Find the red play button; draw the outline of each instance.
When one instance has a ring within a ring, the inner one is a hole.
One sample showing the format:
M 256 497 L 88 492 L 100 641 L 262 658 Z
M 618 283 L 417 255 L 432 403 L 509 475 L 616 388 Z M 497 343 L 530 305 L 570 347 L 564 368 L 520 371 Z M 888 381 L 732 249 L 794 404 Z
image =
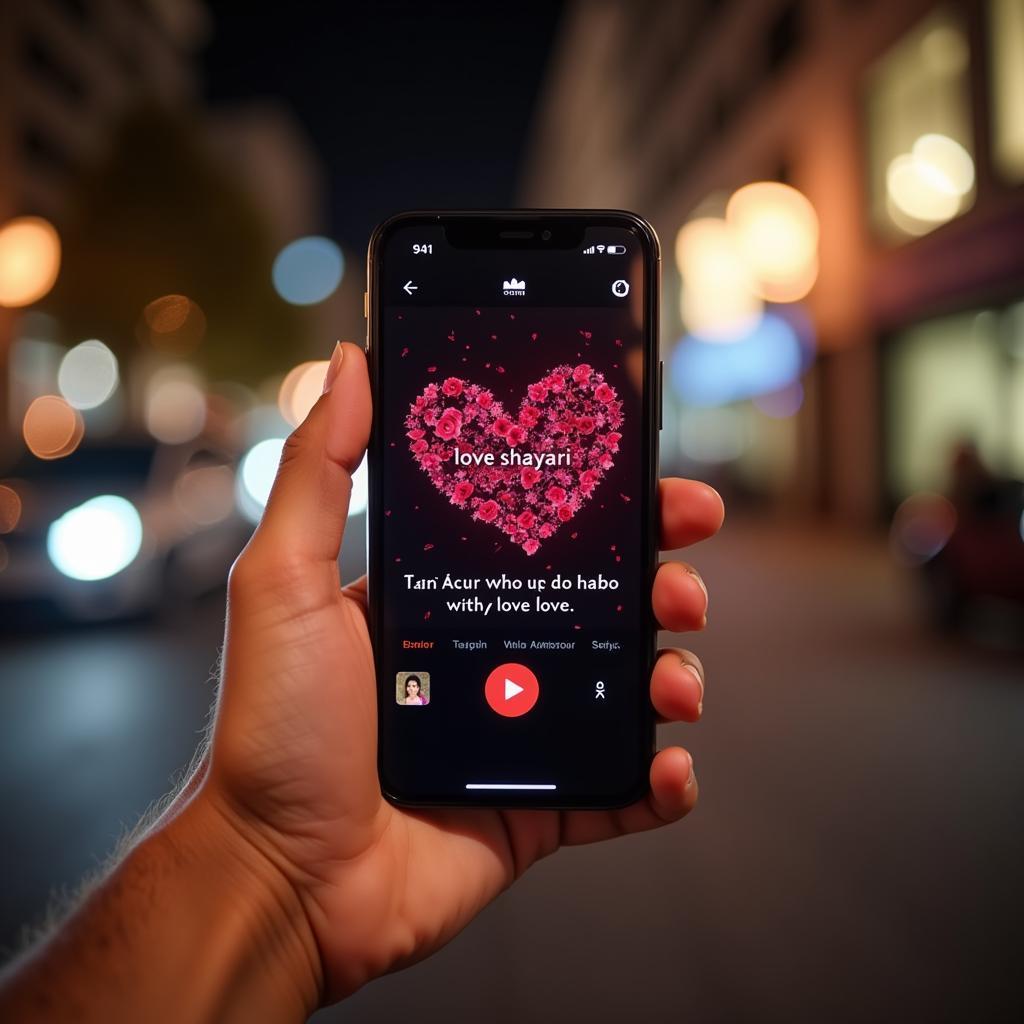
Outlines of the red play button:
M 539 685 L 536 677 L 530 669 L 518 663 L 505 663 L 495 668 L 489 675 L 485 684 L 485 696 L 492 710 L 505 717 L 517 717 L 527 713 L 533 708 L 539 696 Z

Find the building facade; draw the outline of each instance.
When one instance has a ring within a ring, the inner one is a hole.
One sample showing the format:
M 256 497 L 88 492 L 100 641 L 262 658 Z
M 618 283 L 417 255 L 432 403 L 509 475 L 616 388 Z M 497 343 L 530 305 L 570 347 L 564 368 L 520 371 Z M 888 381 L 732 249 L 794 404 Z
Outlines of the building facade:
M 591 0 L 569 10 L 539 116 L 522 198 L 527 205 L 633 208 L 651 219 L 663 240 L 665 280 L 662 343 L 666 362 L 682 332 L 673 246 L 678 230 L 693 215 L 749 181 L 778 180 L 798 188 L 813 204 L 820 224 L 819 277 L 804 302 L 815 328 L 818 356 L 803 378 L 803 404 L 792 418 L 766 418 L 747 402 L 732 408 L 694 411 L 670 396 L 663 446 L 668 464 L 734 480 L 789 507 L 824 512 L 842 521 L 870 525 L 910 492 L 943 488 L 952 446 L 973 443 L 993 472 L 1024 477 L 1024 206 L 1024 5 L 1017 0 L 904 0 L 745 0 L 676 2 Z M 917 158 L 930 145 L 947 148 L 963 181 L 938 180 L 935 196 L 906 176 L 932 167 Z M 692 444 L 694 430 L 729 435 L 703 447 Z

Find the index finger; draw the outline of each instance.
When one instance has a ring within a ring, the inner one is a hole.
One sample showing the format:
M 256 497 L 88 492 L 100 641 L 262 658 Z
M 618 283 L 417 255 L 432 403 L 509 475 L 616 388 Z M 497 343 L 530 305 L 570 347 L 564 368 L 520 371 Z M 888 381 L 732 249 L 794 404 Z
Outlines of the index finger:
M 664 550 L 670 550 L 696 543 L 714 535 L 721 527 L 724 517 L 724 505 L 717 491 L 702 482 L 678 478 L 662 478 L 659 488 L 660 508 L 660 547 Z

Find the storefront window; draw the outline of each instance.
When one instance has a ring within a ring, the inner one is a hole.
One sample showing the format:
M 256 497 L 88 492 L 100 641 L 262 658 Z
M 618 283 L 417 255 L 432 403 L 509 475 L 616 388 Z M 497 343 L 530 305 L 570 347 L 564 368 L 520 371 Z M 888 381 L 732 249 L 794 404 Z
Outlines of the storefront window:
M 869 190 L 872 222 L 883 237 L 894 240 L 923 235 L 967 210 L 975 201 L 975 175 L 968 76 L 969 48 L 965 30 L 959 18 L 945 7 L 932 12 L 896 44 L 869 71 L 866 86 Z
M 898 500 L 922 491 L 947 492 L 955 459 L 966 451 L 974 452 L 988 471 L 1002 477 L 1024 478 L 1024 304 L 1003 312 L 989 310 L 946 317 L 912 327 L 893 339 L 887 355 L 888 431 L 888 464 L 890 492 Z

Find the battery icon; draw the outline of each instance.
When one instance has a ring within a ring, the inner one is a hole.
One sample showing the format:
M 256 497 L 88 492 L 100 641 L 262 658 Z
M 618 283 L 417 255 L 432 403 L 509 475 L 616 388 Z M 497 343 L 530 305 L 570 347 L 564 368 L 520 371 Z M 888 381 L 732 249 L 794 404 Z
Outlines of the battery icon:
M 605 251 L 609 254 L 624 254 L 627 248 L 623 245 L 607 245 Z

